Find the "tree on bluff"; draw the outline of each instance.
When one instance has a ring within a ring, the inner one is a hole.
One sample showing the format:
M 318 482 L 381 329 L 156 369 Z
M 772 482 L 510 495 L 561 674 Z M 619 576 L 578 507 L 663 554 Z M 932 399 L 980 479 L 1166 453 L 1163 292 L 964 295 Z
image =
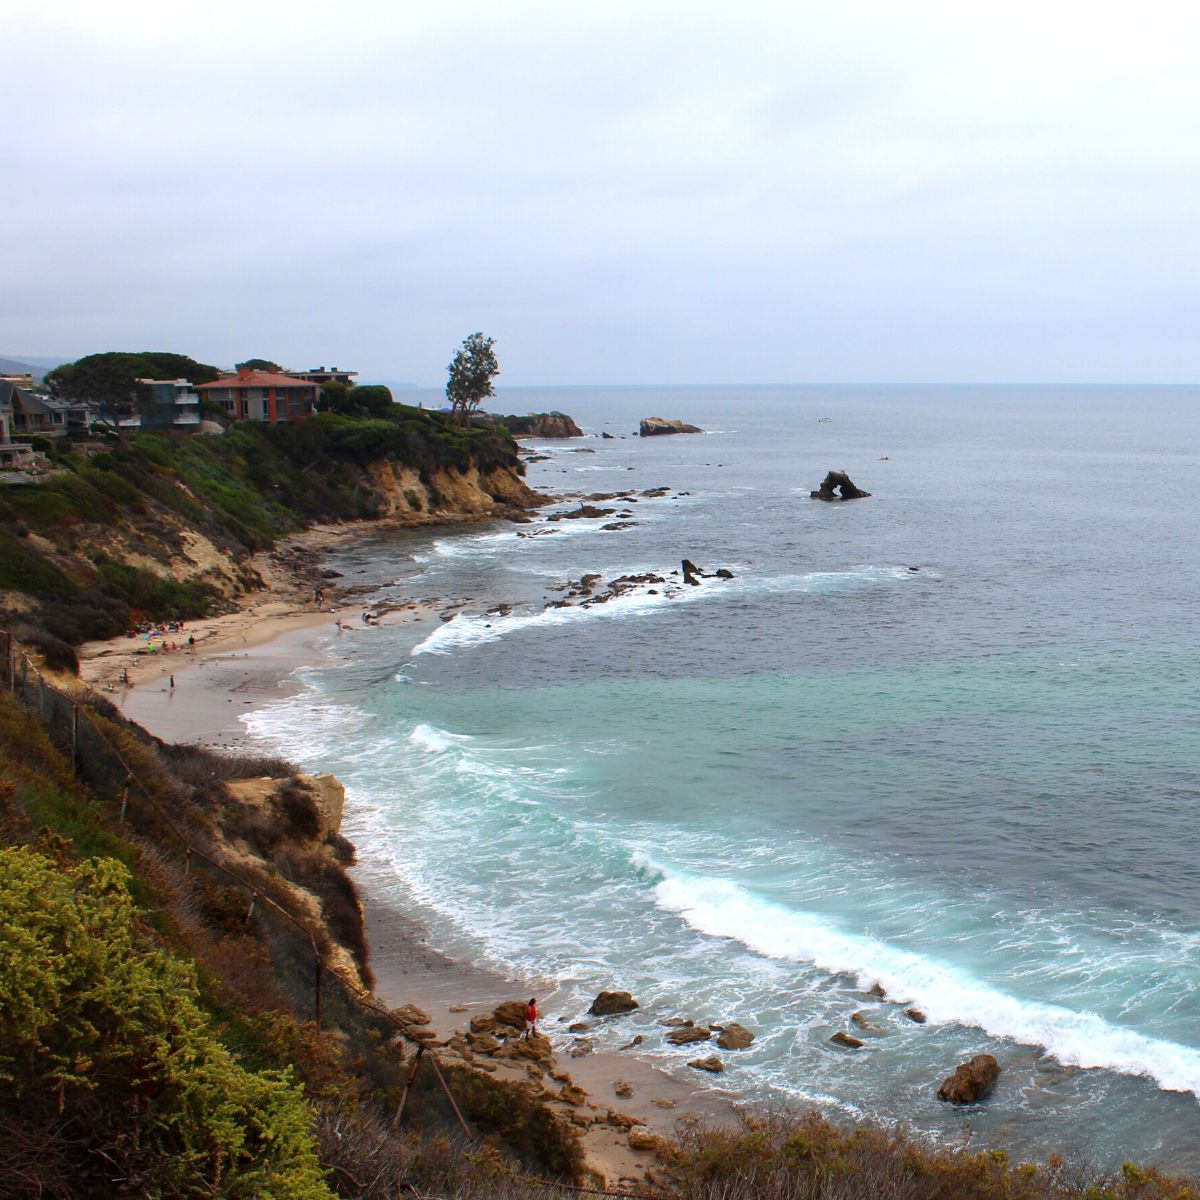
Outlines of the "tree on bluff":
M 446 391 L 453 415 L 462 424 L 477 410 L 484 399 L 494 395 L 492 380 L 500 371 L 493 348 L 496 340 L 477 331 L 466 338 L 448 368 L 449 375 Z

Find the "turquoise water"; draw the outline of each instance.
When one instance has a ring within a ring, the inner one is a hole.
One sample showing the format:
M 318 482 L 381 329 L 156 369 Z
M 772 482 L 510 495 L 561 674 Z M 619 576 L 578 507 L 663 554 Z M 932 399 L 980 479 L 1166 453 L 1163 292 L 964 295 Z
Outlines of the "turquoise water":
M 518 975 L 557 981 L 550 1013 L 576 1015 L 600 988 L 629 988 L 644 1009 L 600 1037 L 619 1045 L 640 1030 L 651 1058 L 683 1064 L 692 1052 L 663 1046 L 656 1022 L 669 1014 L 739 1021 L 759 1034 L 715 1085 L 744 1098 L 908 1124 L 935 1137 L 1036 1157 L 1063 1151 L 1109 1166 L 1130 1157 L 1200 1171 L 1200 873 L 1196 850 L 1199 634 L 1195 533 L 1200 515 L 1200 392 L 1189 388 L 864 388 L 546 389 L 508 394 L 506 411 L 561 409 L 609 440 L 537 444 L 529 482 L 556 493 L 670 486 L 668 497 L 610 506 L 632 514 L 633 528 L 604 532 L 601 520 L 540 520 L 373 537 L 337 560 L 348 581 L 381 584 L 380 597 L 471 597 L 455 620 L 419 631 L 385 627 L 343 636 L 300 695 L 249 718 L 253 733 L 312 768 L 334 771 L 349 786 L 349 825 L 368 890 L 420 913 L 436 944 Z M 965 1055 L 994 1052 L 1004 1071 L 988 1103 L 959 1111 L 936 1101 L 937 1083 Z M 668 577 L 602 606 L 546 609 L 563 582 L 590 572 Z M 842 506 L 807 498 L 829 468 L 845 469 L 873 498 Z M 648 415 L 685 418 L 709 433 L 644 441 L 627 435 Z M 828 1044 L 859 1010 L 884 1032 L 852 1054 Z M 736 576 L 687 589 L 669 575 L 683 557 Z M 864 993 L 874 982 L 930 1016 L 922 1027 Z

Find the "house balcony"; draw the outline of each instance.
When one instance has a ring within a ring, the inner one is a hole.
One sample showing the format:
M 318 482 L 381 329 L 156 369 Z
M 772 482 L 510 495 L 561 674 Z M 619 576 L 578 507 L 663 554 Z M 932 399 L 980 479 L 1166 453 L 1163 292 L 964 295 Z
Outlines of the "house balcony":
M 200 396 L 194 392 L 182 392 L 176 394 L 174 401 L 175 405 L 198 405 L 200 401 Z
M 200 422 L 201 418 L 198 411 L 177 413 L 172 422 L 174 426 L 198 426 Z
M 32 445 L 28 443 L 0 441 L 0 466 L 20 466 L 32 461 L 33 451 Z

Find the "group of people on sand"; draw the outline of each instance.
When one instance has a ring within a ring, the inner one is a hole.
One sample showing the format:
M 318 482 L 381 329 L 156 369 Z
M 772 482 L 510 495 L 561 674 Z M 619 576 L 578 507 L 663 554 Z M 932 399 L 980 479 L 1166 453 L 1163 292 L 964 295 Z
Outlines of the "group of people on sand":
M 146 621 L 139 622 L 127 631 L 127 637 L 132 638 L 141 636 L 165 638 L 168 633 L 175 633 L 184 631 L 186 623 L 182 620 L 156 624 Z

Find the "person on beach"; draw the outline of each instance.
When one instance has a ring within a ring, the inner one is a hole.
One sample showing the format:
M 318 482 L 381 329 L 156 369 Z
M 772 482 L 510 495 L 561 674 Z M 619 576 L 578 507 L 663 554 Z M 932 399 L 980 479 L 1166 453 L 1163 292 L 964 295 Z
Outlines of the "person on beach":
M 537 1017 L 536 999 L 531 997 L 524 1011 L 525 1025 L 525 1030 L 524 1037 L 528 1039 L 535 1035 L 537 1031 L 536 1027 Z
M 172 673 L 169 677 L 169 688 L 172 693 L 175 689 L 175 681 Z

